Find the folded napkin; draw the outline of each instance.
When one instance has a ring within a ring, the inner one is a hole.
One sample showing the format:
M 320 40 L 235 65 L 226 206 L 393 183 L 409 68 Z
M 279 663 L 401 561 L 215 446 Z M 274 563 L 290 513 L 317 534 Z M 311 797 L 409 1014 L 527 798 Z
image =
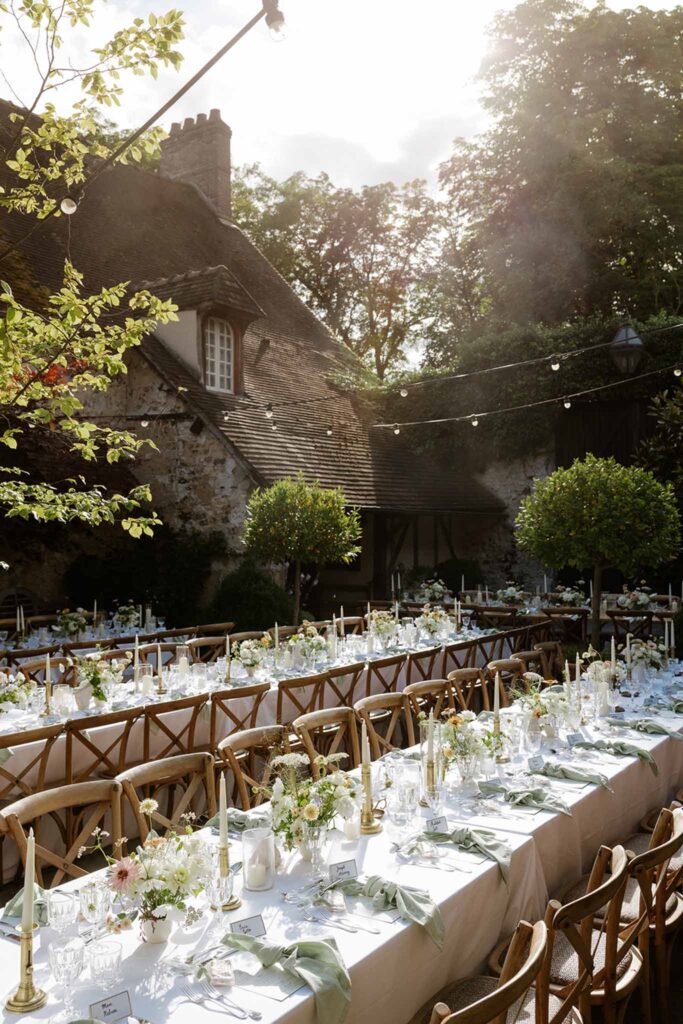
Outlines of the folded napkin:
M 223 945 L 253 953 L 266 968 L 278 965 L 307 984 L 313 992 L 319 1024 L 342 1024 L 347 1015 L 351 1000 L 351 980 L 333 938 L 322 940 L 300 940 L 284 946 L 261 938 L 227 933 L 222 940 Z
M 444 935 L 444 925 L 439 909 L 426 891 L 402 885 L 373 874 L 366 879 L 342 879 L 324 888 L 340 890 L 348 895 L 369 897 L 372 901 L 373 909 L 379 912 L 389 909 L 397 909 L 404 920 L 412 921 L 424 927 L 439 949 L 443 949 Z
M 659 774 L 659 769 L 654 759 L 649 751 L 623 741 L 613 740 L 595 740 L 591 741 L 586 740 L 576 743 L 576 748 L 591 749 L 620 756 L 637 757 L 648 763 L 651 769 L 656 776 Z
M 608 780 L 605 775 L 582 768 L 571 765 L 567 765 L 550 762 L 546 762 L 542 769 L 530 772 L 530 774 L 540 775 L 552 779 L 560 780 L 565 779 L 565 780 L 595 784 L 612 791 Z
M 270 812 L 266 809 L 256 809 L 246 812 L 237 808 L 228 808 L 228 829 L 237 832 L 242 832 L 247 829 L 255 828 L 270 827 L 271 823 Z M 219 828 L 219 815 L 216 815 L 206 822 L 207 827 Z
M 34 887 L 34 920 L 39 926 L 43 926 L 48 923 L 47 900 L 46 893 L 37 883 Z M 11 898 L 2 910 L 2 919 L 15 918 L 22 918 L 23 908 L 24 889 L 22 888 Z
M 499 783 L 491 782 L 479 782 L 480 792 L 484 795 L 495 795 L 502 794 L 506 802 L 512 805 L 534 807 L 561 813 L 571 816 L 571 811 L 565 801 L 560 797 L 539 786 L 534 788 L 516 787 L 507 787 Z
M 624 727 L 645 733 L 656 735 L 668 735 L 674 738 L 683 739 L 683 735 L 677 729 L 648 718 L 638 719 L 614 719 L 610 718 L 609 721 L 611 725 Z
M 440 845 L 451 843 L 463 851 L 480 853 L 487 858 L 497 862 L 503 880 L 507 884 L 509 875 L 511 856 L 511 848 L 505 840 L 500 840 L 493 831 L 462 826 L 454 829 L 448 833 L 426 831 L 416 838 L 423 838 L 434 844 Z
M 663 701 L 661 704 L 651 705 L 653 710 L 667 710 L 677 714 L 683 714 L 683 697 L 675 697 L 667 701 Z

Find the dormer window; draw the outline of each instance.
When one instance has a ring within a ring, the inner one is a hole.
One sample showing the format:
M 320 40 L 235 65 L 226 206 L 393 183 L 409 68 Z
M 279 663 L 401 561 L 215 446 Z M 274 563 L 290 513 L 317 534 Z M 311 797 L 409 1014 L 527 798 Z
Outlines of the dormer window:
M 205 381 L 207 388 L 219 391 L 233 393 L 235 389 L 234 384 L 235 356 L 235 341 L 233 329 L 228 321 L 214 317 L 209 317 L 205 324 Z

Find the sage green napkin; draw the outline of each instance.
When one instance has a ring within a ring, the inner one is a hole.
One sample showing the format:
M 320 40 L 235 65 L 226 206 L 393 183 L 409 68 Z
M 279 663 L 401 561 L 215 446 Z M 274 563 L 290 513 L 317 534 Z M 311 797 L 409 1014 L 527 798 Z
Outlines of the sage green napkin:
M 409 886 L 401 885 L 376 875 L 370 875 L 366 880 L 358 879 L 342 879 L 324 888 L 340 890 L 349 895 L 370 897 L 374 909 L 379 912 L 389 909 L 397 909 L 404 920 L 412 921 L 424 927 L 439 949 L 443 949 L 444 935 L 444 925 L 439 909 L 426 891 Z M 318 902 L 325 902 L 319 896 Z
M 278 944 L 262 938 L 227 933 L 222 940 L 223 945 L 253 953 L 266 968 L 278 965 L 307 984 L 313 992 L 319 1024 L 342 1024 L 347 1015 L 351 1000 L 351 980 L 333 938 L 322 940 L 301 940 L 285 945 Z
M 675 728 L 648 718 L 638 719 L 615 719 L 609 718 L 610 724 L 616 727 L 625 727 L 639 732 L 657 735 L 667 735 L 679 739 L 683 739 L 683 735 Z
M 450 843 L 466 852 L 478 852 L 487 858 L 497 862 L 503 880 L 507 884 L 509 875 L 511 856 L 511 848 L 507 842 L 498 838 L 495 832 L 485 829 L 470 828 L 465 826 L 458 826 L 448 833 L 426 831 L 421 835 L 428 841 L 438 845 Z
M 567 765 L 550 762 L 546 762 L 543 768 L 536 771 L 530 772 L 530 774 L 540 775 L 549 778 L 559 780 L 565 780 L 595 784 L 612 791 L 612 789 L 606 776 L 602 774 L 571 765 Z
M 521 787 L 507 787 L 499 783 L 491 782 L 479 782 L 480 792 L 484 795 L 494 795 L 503 794 L 505 802 L 513 805 L 534 807 L 553 811 L 571 816 L 571 811 L 565 801 L 560 797 L 540 787 L 529 788 Z
M 670 711 L 676 714 L 683 714 L 683 697 L 675 697 L 667 701 L 666 700 L 661 703 L 653 704 L 649 706 L 652 710 L 659 711 Z
M 34 920 L 39 926 L 43 926 L 48 923 L 47 900 L 46 893 L 37 883 L 34 887 Z M 11 898 L 2 910 L 2 918 L 21 918 L 23 911 L 23 905 L 24 889 L 22 888 Z
M 649 751 L 623 741 L 615 740 L 604 740 L 603 739 L 590 741 L 586 740 L 577 743 L 575 747 L 586 749 L 591 749 L 620 756 L 636 757 L 646 762 L 656 776 L 659 774 L 659 769 L 654 759 Z
M 247 829 L 266 827 L 270 827 L 271 823 L 270 812 L 266 809 L 256 809 L 246 812 L 237 808 L 228 808 L 228 829 L 240 833 Z M 215 828 L 219 828 L 219 815 L 216 815 L 206 822 L 207 827 Z

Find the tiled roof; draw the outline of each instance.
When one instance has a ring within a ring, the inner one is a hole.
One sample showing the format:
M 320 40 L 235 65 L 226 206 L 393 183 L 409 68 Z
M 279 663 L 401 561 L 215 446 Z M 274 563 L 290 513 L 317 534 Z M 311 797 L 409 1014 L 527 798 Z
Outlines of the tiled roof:
M 225 396 L 208 391 L 158 337 L 147 338 L 141 349 L 146 358 L 168 382 L 186 389 L 182 398 L 230 446 L 258 483 L 267 483 L 300 472 L 326 486 L 341 486 L 351 502 L 367 508 L 401 511 L 503 512 L 502 503 L 487 489 L 452 466 L 439 465 L 413 452 L 403 438 L 368 429 L 370 408 L 364 400 L 342 393 L 329 376 L 352 365 L 355 357 L 336 341 L 238 227 L 220 221 L 194 187 L 128 166 L 116 166 L 91 184 L 74 217 L 53 219 L 24 242 L 2 273 L 16 283 L 18 294 L 32 299 L 41 288 L 58 286 L 70 228 L 70 252 L 73 263 L 84 273 L 86 286 L 92 289 L 121 281 L 156 282 L 155 292 L 177 298 L 185 309 L 190 302 L 224 301 L 254 317 L 243 342 L 244 396 Z M 20 238 L 27 229 L 26 218 L 6 217 L 0 223 L 0 238 Z M 270 402 L 277 408 L 272 422 L 264 416 L 264 405 Z M 297 402 L 305 398 L 316 402 L 277 407 L 278 402 Z

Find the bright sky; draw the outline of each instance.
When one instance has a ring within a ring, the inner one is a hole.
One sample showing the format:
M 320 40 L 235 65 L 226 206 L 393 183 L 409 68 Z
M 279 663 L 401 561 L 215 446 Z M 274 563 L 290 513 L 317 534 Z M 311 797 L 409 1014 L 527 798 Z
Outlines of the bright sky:
M 260 162 L 269 173 L 281 178 L 301 168 L 310 174 L 327 171 L 336 183 L 356 186 L 391 179 L 400 182 L 416 176 L 431 177 L 456 135 L 471 135 L 484 124 L 474 77 L 486 47 L 485 29 L 498 9 L 515 5 L 508 0 L 280 0 L 287 23 L 287 38 L 274 44 L 263 24 L 259 25 L 185 97 L 163 125 L 217 106 L 233 130 L 233 160 L 238 163 Z M 259 0 L 177 0 L 186 17 L 185 60 L 179 73 L 162 74 L 156 82 L 135 78 L 127 81 L 125 103 L 111 117 L 127 128 L 139 124 L 259 9 Z M 108 0 L 93 32 L 111 31 L 137 14 L 166 11 L 173 0 Z M 0 66 L 24 100 L 30 92 L 29 64 L 7 35 L 0 50 Z M 675 0 L 649 0 L 646 7 L 674 7 Z M 613 7 L 628 6 L 624 0 L 610 0 Z M 0 94 L 9 97 L 9 89 L 0 81 Z

